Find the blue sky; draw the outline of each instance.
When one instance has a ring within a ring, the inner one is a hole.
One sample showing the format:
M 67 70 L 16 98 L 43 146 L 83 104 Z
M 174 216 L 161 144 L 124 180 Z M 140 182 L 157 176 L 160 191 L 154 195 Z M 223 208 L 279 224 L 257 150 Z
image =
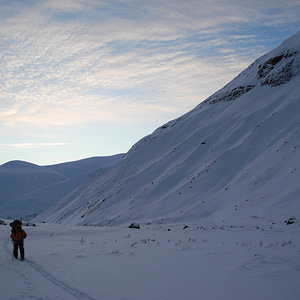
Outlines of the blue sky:
M 133 144 L 163 124 L 189 111 L 236 76 L 258 57 L 277 46 L 300 28 L 300 2 L 292 0 L 281 1 L 189 0 L 116 0 L 0 0 L 0 70 L 1 74 L 0 97 L 0 164 L 13 160 L 23 160 L 41 165 L 53 164 L 95 156 L 105 156 L 128 151 Z

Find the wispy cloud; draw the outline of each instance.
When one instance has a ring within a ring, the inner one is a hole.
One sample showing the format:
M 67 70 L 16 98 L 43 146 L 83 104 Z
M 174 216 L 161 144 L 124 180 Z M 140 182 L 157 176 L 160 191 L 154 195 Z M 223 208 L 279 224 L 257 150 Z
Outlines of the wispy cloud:
M 299 23 L 300 7 L 299 1 L 292 0 L 240 1 L 221 0 L 211 1 L 188 0 L 144 1 L 121 0 L 117 1 L 101 0 L 47 0 L 43 1 L 0 1 L 0 72 L 1 76 L 0 97 L 0 132 L 11 130 L 16 133 L 18 126 L 28 126 L 29 134 L 36 128 L 48 126 L 54 130 L 60 126 L 75 127 L 82 123 L 103 122 L 126 124 L 149 122 L 159 124 L 177 116 L 192 108 L 225 84 L 261 54 L 271 49 L 290 34 Z
M 0 152 L 11 150 L 30 149 L 39 149 L 45 147 L 61 146 L 70 145 L 69 143 L 22 143 L 10 144 L 0 143 Z

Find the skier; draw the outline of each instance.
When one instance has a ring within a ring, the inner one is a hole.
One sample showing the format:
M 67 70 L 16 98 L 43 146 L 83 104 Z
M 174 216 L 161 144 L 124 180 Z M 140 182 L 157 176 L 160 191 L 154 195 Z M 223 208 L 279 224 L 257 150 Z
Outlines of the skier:
M 13 225 L 16 225 L 14 226 L 11 225 L 12 228 L 10 237 L 12 240 L 14 244 L 14 256 L 17 260 L 18 256 L 18 248 L 20 249 L 21 259 L 22 260 L 24 260 L 25 256 L 24 249 L 24 240 L 27 236 L 26 232 L 22 229 L 22 224 L 21 222 Z M 15 224 L 15 221 L 14 222 Z

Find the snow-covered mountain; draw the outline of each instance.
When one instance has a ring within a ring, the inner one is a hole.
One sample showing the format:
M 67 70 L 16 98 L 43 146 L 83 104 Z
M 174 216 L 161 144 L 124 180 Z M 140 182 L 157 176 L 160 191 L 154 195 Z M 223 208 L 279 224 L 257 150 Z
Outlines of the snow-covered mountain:
M 47 166 L 40 166 L 30 163 L 22 161 L 12 161 L 0 166 L 0 217 L 5 218 L 27 218 L 42 212 L 80 184 L 99 169 L 108 167 L 113 165 L 120 161 L 124 154 L 104 157 L 94 157 L 77 161 Z
M 106 225 L 126 224 L 131 221 L 143 223 L 151 222 L 192 221 L 239 220 L 247 218 L 254 220 L 261 218 L 284 220 L 290 217 L 298 217 L 300 212 L 300 80 L 300 31 L 272 51 L 258 59 L 232 81 L 188 113 L 162 126 L 135 144 L 122 160 L 112 168 L 98 173 L 38 217 L 37 220 L 67 224 L 83 225 L 87 224 Z

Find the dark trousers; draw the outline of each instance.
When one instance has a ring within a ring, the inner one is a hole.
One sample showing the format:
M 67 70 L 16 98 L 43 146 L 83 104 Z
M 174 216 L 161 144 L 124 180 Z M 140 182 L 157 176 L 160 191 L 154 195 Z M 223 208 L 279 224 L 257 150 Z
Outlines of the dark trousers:
M 24 242 L 22 241 L 17 241 L 19 242 L 15 242 L 14 245 L 14 256 L 17 260 L 18 256 L 18 248 L 20 249 L 21 259 L 24 260 L 24 254 L 25 256 L 24 247 Z

